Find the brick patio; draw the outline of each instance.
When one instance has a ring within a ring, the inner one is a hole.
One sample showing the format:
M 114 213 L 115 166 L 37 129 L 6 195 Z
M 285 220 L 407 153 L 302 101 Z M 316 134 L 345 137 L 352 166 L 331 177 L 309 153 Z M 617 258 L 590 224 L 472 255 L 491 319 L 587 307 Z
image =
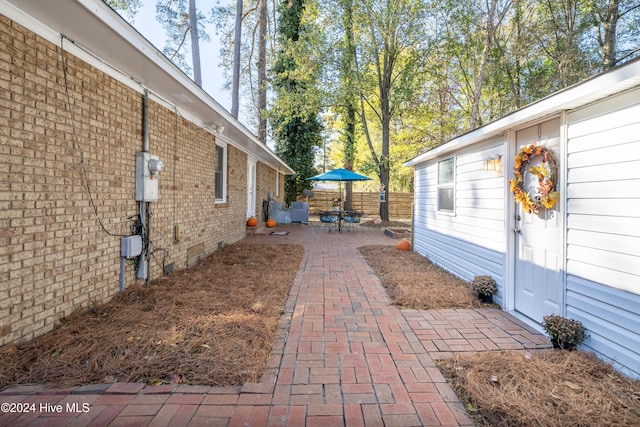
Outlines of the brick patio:
M 278 226 L 277 231 L 290 231 L 288 236 L 271 236 L 266 232 L 253 234 L 248 240 L 302 244 L 306 251 L 278 326 L 278 337 L 260 381 L 239 387 L 169 386 L 148 386 L 132 383 L 101 384 L 65 389 L 52 389 L 34 385 L 14 387 L 0 393 L 0 403 L 35 403 L 34 413 L 0 413 L 0 426 L 283 426 L 442 426 L 475 425 L 433 361 L 464 352 L 535 349 L 549 347 L 547 339 L 508 314 L 497 309 L 419 310 L 401 310 L 391 305 L 380 282 L 358 251 L 359 246 L 374 244 L 394 245 L 397 241 L 376 230 L 362 227 L 359 231 L 338 233 L 310 226 Z

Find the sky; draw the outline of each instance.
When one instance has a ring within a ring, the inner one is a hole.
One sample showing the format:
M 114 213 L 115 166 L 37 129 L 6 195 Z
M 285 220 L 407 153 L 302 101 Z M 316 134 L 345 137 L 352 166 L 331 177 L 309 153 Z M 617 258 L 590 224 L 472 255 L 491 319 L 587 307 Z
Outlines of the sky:
M 222 75 L 222 71 L 219 66 L 220 43 L 219 36 L 216 35 L 212 25 L 210 25 L 208 33 L 210 37 L 210 42 L 206 42 L 200 41 L 200 48 L 202 76 L 202 88 L 227 110 L 231 109 L 231 92 L 223 89 L 224 81 Z M 155 19 L 156 12 L 155 11 L 156 0 L 143 0 L 143 5 L 134 18 L 134 26 L 141 34 L 161 51 L 165 45 L 165 41 L 167 37 L 161 25 Z M 214 5 L 219 3 L 223 5 L 229 3 L 229 0 L 199 0 L 197 3 L 199 10 L 206 14 Z

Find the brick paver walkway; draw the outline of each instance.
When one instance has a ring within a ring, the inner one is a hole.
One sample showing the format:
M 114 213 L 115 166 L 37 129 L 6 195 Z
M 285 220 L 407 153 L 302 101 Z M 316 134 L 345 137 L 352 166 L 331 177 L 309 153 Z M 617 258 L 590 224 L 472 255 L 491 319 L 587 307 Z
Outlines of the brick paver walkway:
M 238 387 L 170 386 L 148 386 L 132 383 L 100 384 L 67 389 L 51 389 L 38 386 L 13 387 L 0 393 L 0 403 L 20 403 L 23 413 L 0 413 L 0 425 L 15 426 L 282 426 L 442 426 L 475 425 L 433 361 L 462 352 L 506 349 L 517 350 L 548 347 L 548 340 L 508 314 L 496 309 L 423 311 L 419 310 L 401 310 L 391 305 L 382 286 L 357 249 L 368 244 L 396 244 L 395 240 L 383 235 L 382 231 L 368 229 L 346 233 L 333 232 L 308 226 L 278 226 L 278 231 L 291 231 L 287 236 L 256 235 L 248 238 L 272 242 L 299 243 L 305 247 L 305 254 L 278 327 L 278 338 L 261 381 Z

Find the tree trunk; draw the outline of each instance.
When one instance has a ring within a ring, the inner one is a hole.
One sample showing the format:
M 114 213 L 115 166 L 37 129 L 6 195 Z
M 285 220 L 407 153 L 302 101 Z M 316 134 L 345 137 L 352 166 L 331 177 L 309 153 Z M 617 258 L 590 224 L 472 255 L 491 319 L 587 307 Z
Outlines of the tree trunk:
M 380 214 L 380 219 L 383 221 L 389 221 L 389 192 L 388 187 L 390 178 L 388 164 L 388 153 L 386 157 L 383 153 L 382 159 L 384 159 L 380 164 L 380 168 L 379 177 L 381 184 L 381 191 L 383 194 L 384 201 L 381 196 L 379 212 Z M 383 143 L 384 145 L 384 138 Z
M 259 35 L 258 58 L 258 138 L 262 143 L 266 144 L 267 134 L 267 120 L 266 116 L 267 102 L 266 60 L 267 10 L 267 0 L 260 0 L 259 19 Z
M 344 87 L 345 120 L 344 134 L 345 138 L 344 143 L 344 168 L 352 171 L 355 158 L 355 144 L 356 111 L 353 87 L 354 73 L 354 65 L 355 51 L 353 29 L 353 0 L 344 0 L 344 15 L 343 19 L 344 31 L 344 40 L 345 44 L 343 53 L 342 70 L 342 79 Z M 352 210 L 353 186 L 349 181 L 346 186 L 346 192 L 344 202 L 345 210 Z
M 388 198 L 388 192 L 390 176 L 389 171 L 389 141 L 390 137 L 389 124 L 390 124 L 389 115 L 384 113 L 384 107 L 383 109 L 382 136 L 382 147 L 379 165 L 379 177 L 381 185 L 381 191 L 384 192 L 384 200 L 380 199 L 380 219 L 383 221 L 389 221 Z M 382 102 L 384 106 L 385 101 L 383 97 Z
M 602 51 L 603 70 L 614 68 L 617 62 L 615 41 L 616 43 L 616 38 L 617 24 L 619 16 L 619 0 L 610 0 L 606 12 L 606 16 L 602 16 L 601 14 L 597 14 L 598 17 L 603 30 L 603 34 L 600 40 L 600 44 Z
M 469 122 L 469 129 L 475 129 L 477 126 L 482 89 L 488 57 L 494 30 L 494 17 L 498 0 L 492 0 L 492 2 L 488 14 L 486 22 L 486 35 L 482 54 L 477 77 L 471 114 Z
M 353 170 L 353 166 L 355 155 L 355 137 L 356 115 L 356 111 L 354 106 L 350 104 L 347 107 L 345 117 L 345 132 L 346 136 L 344 152 L 345 152 L 344 163 L 345 170 Z M 346 210 L 352 210 L 353 188 L 352 182 L 348 182 L 346 186 L 345 202 L 344 205 Z M 351 100 L 347 101 L 351 103 Z
M 526 45 L 521 41 L 523 40 L 522 27 L 522 7 L 520 2 L 516 2 L 515 5 L 516 44 L 518 48 L 516 52 L 514 61 L 515 63 L 515 75 L 512 79 L 512 84 L 514 99 L 514 106 L 519 109 L 521 107 L 522 99 L 522 87 L 521 82 L 522 76 L 521 53 L 522 46 Z
M 382 134 L 382 143 L 380 160 L 379 165 L 379 175 L 381 186 L 384 192 L 384 200 L 380 199 L 380 219 L 383 221 L 389 221 L 388 199 L 389 179 L 390 126 L 391 118 L 390 100 L 392 83 L 392 75 L 394 63 L 394 59 L 390 52 L 389 46 L 384 50 L 381 79 L 380 98 Z
M 233 117 L 237 119 L 239 114 L 239 92 L 240 70 L 241 37 L 242 33 L 243 0 L 237 0 L 236 5 L 236 20 L 235 25 L 234 48 L 232 92 L 232 100 L 231 113 Z
M 198 31 L 197 19 L 196 0 L 189 0 L 189 12 L 190 32 L 192 56 L 194 79 L 195 83 L 200 87 L 202 87 L 201 67 L 200 60 L 199 38 Z

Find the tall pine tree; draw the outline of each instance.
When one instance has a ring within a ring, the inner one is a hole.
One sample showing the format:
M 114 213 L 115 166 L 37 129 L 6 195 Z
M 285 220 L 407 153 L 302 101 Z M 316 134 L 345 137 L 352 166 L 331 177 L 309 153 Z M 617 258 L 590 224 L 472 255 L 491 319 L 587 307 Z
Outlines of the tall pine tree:
M 278 37 L 279 49 L 273 69 L 273 86 L 276 97 L 271 113 L 274 136 L 277 154 L 296 171 L 296 175 L 287 177 L 285 181 L 285 204 L 290 204 L 306 188 L 311 186 L 305 179 L 315 174 L 314 163 L 316 148 L 320 146 L 322 138 L 322 127 L 319 121 L 319 104 L 313 101 L 317 81 L 318 69 L 313 66 L 314 61 L 308 57 L 309 38 L 313 38 L 313 29 L 303 23 L 303 16 L 309 0 L 282 0 L 279 5 L 279 16 Z

